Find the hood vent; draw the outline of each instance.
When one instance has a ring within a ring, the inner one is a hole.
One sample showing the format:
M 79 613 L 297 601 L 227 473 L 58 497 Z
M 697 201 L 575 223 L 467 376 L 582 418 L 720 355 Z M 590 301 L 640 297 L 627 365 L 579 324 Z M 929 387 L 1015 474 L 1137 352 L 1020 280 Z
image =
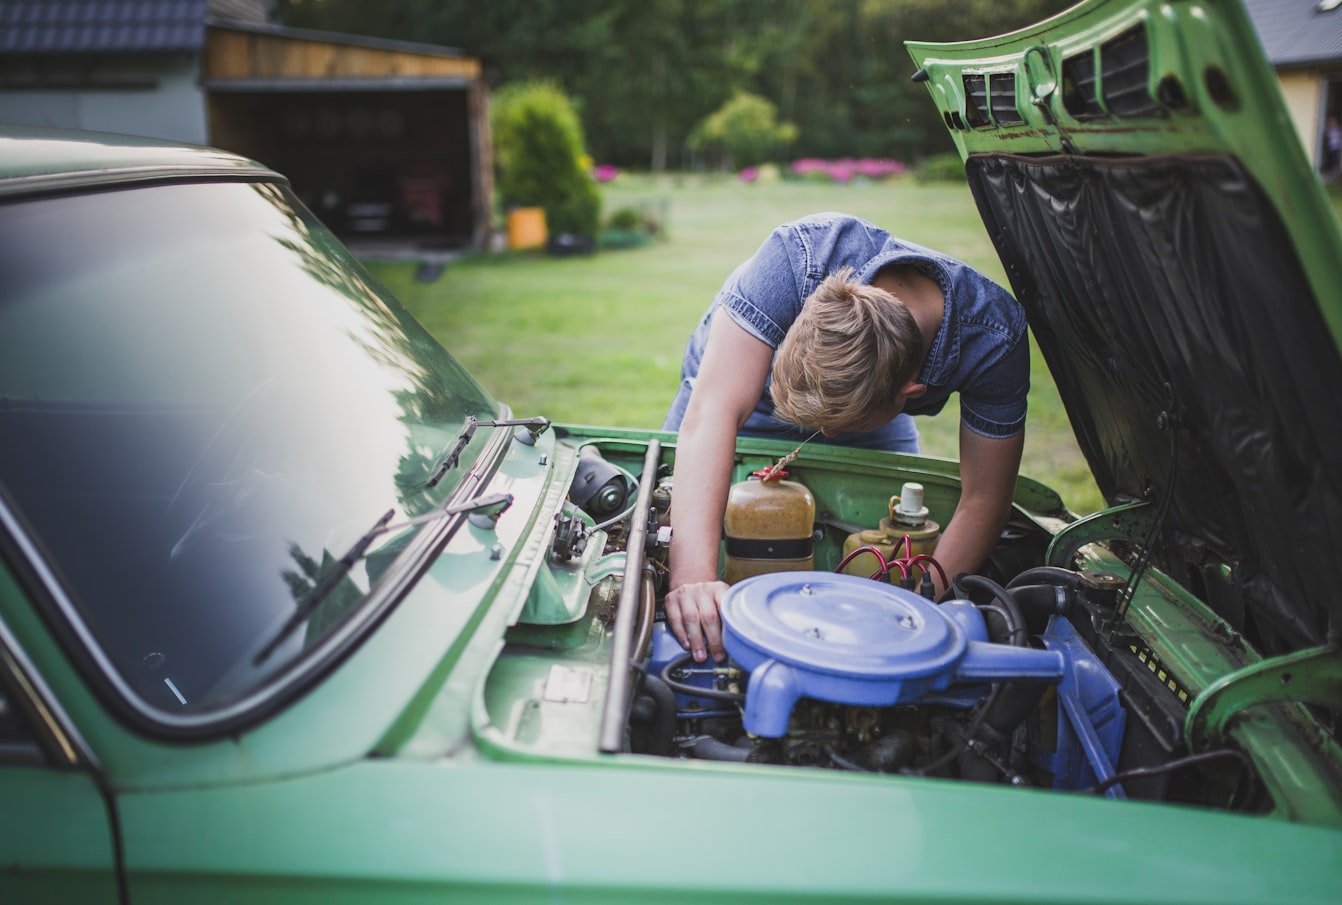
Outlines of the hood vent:
M 1003 126 L 1023 123 L 1024 119 L 1016 105 L 1015 73 L 1010 72 L 986 74 L 967 74 L 962 77 L 965 94 L 965 122 L 971 128 L 984 128 L 996 125 Z
M 1103 44 L 1100 49 L 1104 101 L 1110 112 L 1119 117 L 1151 116 L 1157 109 L 1148 89 L 1150 64 L 1146 34 L 1142 27 L 1138 26 Z
M 989 92 L 992 115 L 995 122 L 1000 125 L 1010 125 L 1025 122 L 1018 110 L 1016 104 L 1015 76 L 1012 72 L 991 74 L 989 78 Z
M 1062 66 L 1064 79 L 1063 104 L 1070 115 L 1079 120 L 1097 118 L 1109 114 L 1122 118 L 1149 116 L 1160 111 L 1149 91 L 1150 60 L 1145 29 L 1137 26 L 1104 43 L 1098 50 L 1100 65 L 1099 78 L 1096 71 L 1095 51 L 1089 50 L 1064 60 Z
M 971 75 L 966 74 L 963 78 L 965 94 L 965 122 L 971 128 L 984 128 L 991 124 L 987 111 L 990 107 L 987 95 L 987 77 L 981 74 Z
M 1063 103 L 1068 113 L 1077 120 L 1102 116 L 1104 112 L 1099 103 L 1096 90 L 1096 78 L 1093 51 L 1089 50 L 1063 61 L 1064 84 Z
M 1016 108 L 1016 73 L 993 73 L 986 75 L 965 75 L 965 121 L 971 129 L 985 129 L 991 126 L 1012 126 L 1026 121 Z

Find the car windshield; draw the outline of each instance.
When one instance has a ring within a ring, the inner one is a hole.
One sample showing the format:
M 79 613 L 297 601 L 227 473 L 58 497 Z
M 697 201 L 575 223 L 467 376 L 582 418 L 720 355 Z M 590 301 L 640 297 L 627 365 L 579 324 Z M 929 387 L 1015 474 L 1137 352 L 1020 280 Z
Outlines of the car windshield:
M 397 521 L 425 513 L 451 495 L 462 466 L 431 487 L 427 480 L 470 418 L 496 418 L 499 409 L 461 367 L 398 305 L 381 293 L 333 237 L 280 187 L 268 183 L 162 185 L 0 204 L 0 488 L 10 529 L 39 551 L 75 629 L 119 686 L 157 710 L 202 713 L 236 702 L 289 665 L 327 629 L 352 612 L 407 537 L 404 531 L 381 536 L 300 627 L 275 645 L 274 636 L 341 556 L 391 508 Z M 484 448 L 488 432 L 480 431 L 462 457 L 463 467 Z

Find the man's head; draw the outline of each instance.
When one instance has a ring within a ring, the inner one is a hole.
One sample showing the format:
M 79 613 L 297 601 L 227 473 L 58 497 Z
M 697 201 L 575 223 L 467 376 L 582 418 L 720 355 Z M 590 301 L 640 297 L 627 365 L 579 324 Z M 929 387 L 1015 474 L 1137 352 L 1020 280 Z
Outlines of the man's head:
M 899 413 L 906 398 L 922 394 L 924 386 L 914 383 L 921 363 L 922 339 L 918 324 L 904 303 L 887 291 L 852 280 L 852 269 L 845 268 L 827 277 L 808 300 L 777 351 L 773 362 L 771 392 L 777 417 L 800 426 L 820 429 L 828 435 L 842 431 L 873 430 Z

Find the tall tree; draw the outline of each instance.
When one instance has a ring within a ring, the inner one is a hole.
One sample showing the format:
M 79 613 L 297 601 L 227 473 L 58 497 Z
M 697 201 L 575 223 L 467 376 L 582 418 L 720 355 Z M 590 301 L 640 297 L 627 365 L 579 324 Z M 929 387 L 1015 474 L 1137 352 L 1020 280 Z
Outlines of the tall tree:
M 484 60 L 493 85 L 539 78 L 554 80 L 573 98 L 583 120 L 590 150 L 598 160 L 653 169 L 691 165 L 686 143 L 695 125 L 737 92 L 762 95 L 778 107 L 780 119 L 797 124 L 799 135 L 792 151 L 805 156 L 894 156 L 909 159 L 951 147 L 923 87 L 911 83 L 912 63 L 902 44 L 907 40 L 963 40 L 1001 33 L 1034 22 L 1069 5 L 1069 0 L 613 0 L 585 0 L 580 6 L 564 0 L 380 0 L 280 0 L 279 11 L 287 24 L 458 47 Z

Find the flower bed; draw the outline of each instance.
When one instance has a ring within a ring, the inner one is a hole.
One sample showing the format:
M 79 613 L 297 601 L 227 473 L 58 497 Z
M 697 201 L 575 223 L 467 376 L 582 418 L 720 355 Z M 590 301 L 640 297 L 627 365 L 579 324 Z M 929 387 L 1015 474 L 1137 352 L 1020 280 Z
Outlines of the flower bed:
M 872 180 L 880 180 L 905 173 L 907 169 L 903 163 L 892 159 L 872 158 L 845 158 L 835 159 L 803 158 L 793 162 L 790 167 L 791 174 L 796 177 L 816 179 L 826 179 L 841 183 L 847 183 L 857 178 Z

